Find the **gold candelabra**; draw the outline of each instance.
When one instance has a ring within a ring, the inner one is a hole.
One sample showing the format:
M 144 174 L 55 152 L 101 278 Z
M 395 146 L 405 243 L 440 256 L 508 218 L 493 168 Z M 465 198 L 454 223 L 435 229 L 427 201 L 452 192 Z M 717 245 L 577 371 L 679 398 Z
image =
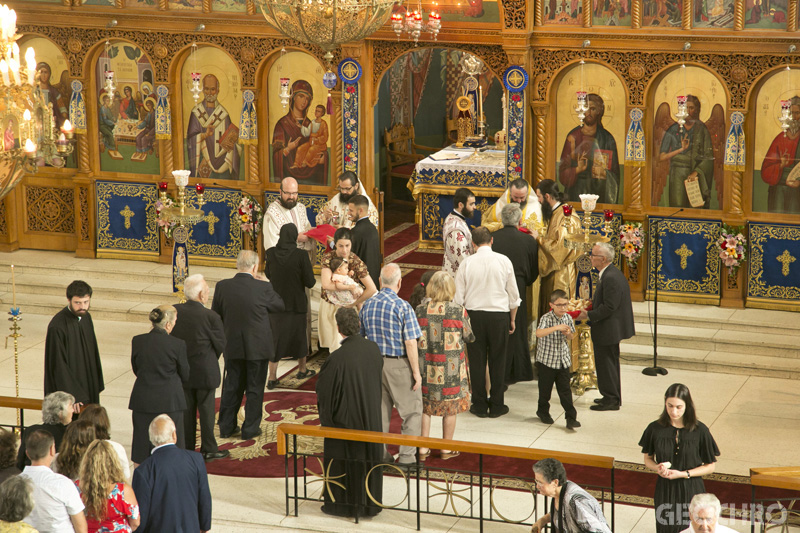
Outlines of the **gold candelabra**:
M 604 210 L 604 222 L 602 232 L 591 230 L 591 215 L 595 208 L 599 195 L 584 194 L 580 195 L 581 203 L 584 213 L 580 228 L 571 217 L 574 208 L 569 204 L 563 204 L 562 207 L 564 214 L 564 226 L 567 232 L 564 242 L 565 246 L 571 249 L 581 250 L 586 254 L 590 253 L 594 245 L 601 242 L 610 242 L 609 234 L 612 230 L 611 224 L 614 214 L 613 210 Z

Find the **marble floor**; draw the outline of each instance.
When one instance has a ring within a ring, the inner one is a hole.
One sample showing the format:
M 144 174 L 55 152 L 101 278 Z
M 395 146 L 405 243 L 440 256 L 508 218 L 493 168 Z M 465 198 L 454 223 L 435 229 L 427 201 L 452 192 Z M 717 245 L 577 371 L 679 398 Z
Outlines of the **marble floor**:
M 693 395 L 700 419 L 708 425 L 722 452 L 717 465 L 717 472 L 746 475 L 751 467 L 800 465 L 800 386 L 793 380 L 671 369 L 668 376 L 650 377 L 642 375 L 640 367 L 622 365 L 624 406 L 619 412 L 595 412 L 588 409 L 599 393 L 591 390 L 575 401 L 582 427 L 576 431 L 566 430 L 563 413 L 556 400 L 550 410 L 556 423 L 548 427 L 535 417 L 537 394 L 535 382 L 513 385 L 506 394 L 511 413 L 499 419 L 479 419 L 466 412 L 458 417 L 456 439 L 461 440 L 612 456 L 621 461 L 642 462 L 642 455 L 637 444 L 645 426 L 661 412 L 664 392 L 671 383 L 680 382 L 688 385 Z M 315 502 L 301 503 L 299 517 L 285 517 L 284 512 L 284 482 L 282 478 L 256 479 L 210 476 L 214 505 L 214 532 L 293 530 L 306 531 L 411 531 L 416 528 L 415 517 L 407 513 L 388 511 L 355 525 L 351 521 L 323 515 Z M 129 362 L 131 337 L 149 329 L 147 324 L 96 319 L 95 324 L 102 357 L 106 386 L 101 398 L 112 419 L 112 438 L 129 446 L 132 431 L 127 402 L 134 379 Z M 19 342 L 19 373 L 20 397 L 40 398 L 43 380 L 43 355 L 45 332 L 50 316 L 26 314 L 22 323 L 22 337 Z M 642 533 L 655 531 L 653 510 L 617 504 L 616 531 L 620 533 Z M 479 531 L 477 522 L 464 519 L 423 516 L 422 531 L 456 532 Z M 14 396 L 14 354 L 10 344 L 0 351 L 0 395 Z M 510 493 L 507 503 L 520 498 L 519 505 L 506 503 L 511 510 L 530 508 L 530 494 Z M 523 526 L 489 524 L 487 531 L 524 531 Z M 10 422 L 15 417 L 12 410 L 1 410 L 0 422 Z M 390 480 L 385 491 L 387 499 L 400 490 Z M 749 524 L 731 524 L 737 531 L 749 531 Z M 29 413 L 28 423 L 38 422 L 37 413 Z M 434 424 L 432 436 L 440 435 L 441 426 Z M 282 363 L 281 374 L 291 368 L 290 363 Z

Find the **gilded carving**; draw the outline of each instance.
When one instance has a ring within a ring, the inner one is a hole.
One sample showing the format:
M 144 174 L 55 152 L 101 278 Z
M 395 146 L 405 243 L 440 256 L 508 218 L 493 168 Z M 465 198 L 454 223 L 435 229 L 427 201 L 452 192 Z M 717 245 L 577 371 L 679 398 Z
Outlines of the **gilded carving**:
M 83 46 L 80 40 L 74 38 L 70 38 L 67 42 L 67 48 L 70 52 L 74 53 L 78 53 L 82 50 Z
M 0 236 L 8 236 L 8 230 L 6 220 L 6 209 L 5 202 L 0 201 Z
M 89 189 L 86 187 L 78 187 L 79 215 L 79 236 L 82 241 L 90 241 L 89 220 Z
M 527 4 L 526 0 L 503 0 L 502 2 L 504 19 L 504 29 L 525 30 L 526 28 L 527 8 Z
M 169 51 L 167 47 L 160 43 L 156 43 L 153 47 L 153 55 L 159 59 L 163 59 L 168 56 Z
M 748 74 L 747 68 L 742 65 L 736 65 L 731 68 L 730 75 L 732 80 L 737 83 L 741 83 L 747 80 Z
M 70 188 L 27 186 L 25 190 L 26 215 L 26 229 L 30 231 L 38 231 L 58 233 L 75 233 L 74 202 L 74 190 Z
M 633 62 L 629 65 L 628 70 L 628 74 L 632 80 L 638 80 L 644 77 L 646 71 L 645 67 L 642 63 L 637 61 L 638 62 Z
M 254 61 L 256 57 L 255 52 L 250 47 L 246 47 L 241 50 L 240 54 L 241 60 L 247 63 L 250 63 Z

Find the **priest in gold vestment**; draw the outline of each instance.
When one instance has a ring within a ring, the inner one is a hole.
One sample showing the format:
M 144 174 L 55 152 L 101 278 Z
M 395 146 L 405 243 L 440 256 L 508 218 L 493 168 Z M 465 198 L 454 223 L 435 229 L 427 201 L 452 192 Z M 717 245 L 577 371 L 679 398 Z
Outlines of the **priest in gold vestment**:
M 562 207 L 563 194 L 558 189 L 554 181 L 546 178 L 536 185 L 536 193 L 542 207 L 543 220 L 547 223 L 547 228 L 538 235 L 539 250 L 539 270 L 541 283 L 539 297 L 539 312 L 546 312 L 549 308 L 550 296 L 553 291 L 559 289 L 565 291 L 569 298 L 574 298 L 576 289 L 577 273 L 575 262 L 580 254 L 578 250 L 565 247 L 564 242 L 567 231 L 564 227 L 564 215 Z M 580 222 L 576 214 L 571 215 L 575 225 L 579 226 Z

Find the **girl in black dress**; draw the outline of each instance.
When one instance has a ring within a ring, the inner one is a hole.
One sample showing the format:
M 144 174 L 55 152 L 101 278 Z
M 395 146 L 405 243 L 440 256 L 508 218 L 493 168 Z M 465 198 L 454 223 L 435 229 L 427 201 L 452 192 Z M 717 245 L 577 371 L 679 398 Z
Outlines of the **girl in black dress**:
M 638 444 L 643 448 L 645 466 L 658 473 L 654 501 L 657 533 L 678 533 L 690 526 L 688 507 L 693 496 L 705 492 L 702 476 L 715 472 L 716 457 L 721 453 L 707 427 L 697 419 L 689 389 L 683 384 L 676 383 L 670 386 L 665 393 L 665 407 L 659 419 L 649 424 Z

